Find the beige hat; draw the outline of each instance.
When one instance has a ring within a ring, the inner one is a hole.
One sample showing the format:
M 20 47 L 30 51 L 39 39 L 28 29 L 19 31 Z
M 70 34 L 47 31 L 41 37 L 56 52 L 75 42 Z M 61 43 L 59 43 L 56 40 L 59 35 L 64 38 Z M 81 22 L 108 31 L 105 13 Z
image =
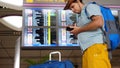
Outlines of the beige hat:
M 64 10 L 70 9 L 69 8 L 71 4 L 72 3 L 74 3 L 72 2 L 76 0 L 65 0 L 66 4 L 66 7 L 65 5 Z

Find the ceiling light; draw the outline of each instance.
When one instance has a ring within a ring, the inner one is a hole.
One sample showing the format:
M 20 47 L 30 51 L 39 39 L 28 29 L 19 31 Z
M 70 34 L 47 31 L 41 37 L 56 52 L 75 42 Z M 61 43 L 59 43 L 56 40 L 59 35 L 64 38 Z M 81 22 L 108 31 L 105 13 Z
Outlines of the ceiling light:
M 0 22 L 10 28 L 17 31 L 21 31 L 22 29 L 22 16 L 6 16 L 8 17 L 4 17 L 0 19 Z
M 1 6 L 9 8 L 18 10 L 22 10 L 23 0 L 0 0 L 0 6 Z

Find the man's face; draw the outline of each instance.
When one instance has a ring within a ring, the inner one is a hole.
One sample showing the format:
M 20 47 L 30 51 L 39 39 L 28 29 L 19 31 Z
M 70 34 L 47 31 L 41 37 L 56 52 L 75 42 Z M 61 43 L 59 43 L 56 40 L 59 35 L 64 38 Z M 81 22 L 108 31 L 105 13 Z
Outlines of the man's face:
M 75 13 L 80 13 L 81 11 L 81 9 L 78 3 L 74 2 L 76 3 L 72 3 L 70 6 L 70 10 L 71 10 Z

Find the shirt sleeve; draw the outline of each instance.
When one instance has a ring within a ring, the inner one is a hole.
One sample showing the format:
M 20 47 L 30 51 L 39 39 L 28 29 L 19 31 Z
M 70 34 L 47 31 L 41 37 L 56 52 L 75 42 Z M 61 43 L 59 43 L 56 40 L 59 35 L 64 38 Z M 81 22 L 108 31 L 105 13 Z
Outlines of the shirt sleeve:
M 94 15 L 101 15 L 102 17 L 101 9 L 100 11 L 100 6 L 99 6 L 95 4 L 91 4 L 87 5 L 87 9 L 86 7 L 87 14 L 89 18 Z

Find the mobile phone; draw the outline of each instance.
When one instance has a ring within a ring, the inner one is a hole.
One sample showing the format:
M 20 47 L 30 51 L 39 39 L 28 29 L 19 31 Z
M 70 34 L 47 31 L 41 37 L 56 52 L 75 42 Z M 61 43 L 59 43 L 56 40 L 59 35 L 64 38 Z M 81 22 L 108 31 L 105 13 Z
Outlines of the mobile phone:
M 73 30 L 75 28 L 66 27 L 66 30 L 69 31 Z

